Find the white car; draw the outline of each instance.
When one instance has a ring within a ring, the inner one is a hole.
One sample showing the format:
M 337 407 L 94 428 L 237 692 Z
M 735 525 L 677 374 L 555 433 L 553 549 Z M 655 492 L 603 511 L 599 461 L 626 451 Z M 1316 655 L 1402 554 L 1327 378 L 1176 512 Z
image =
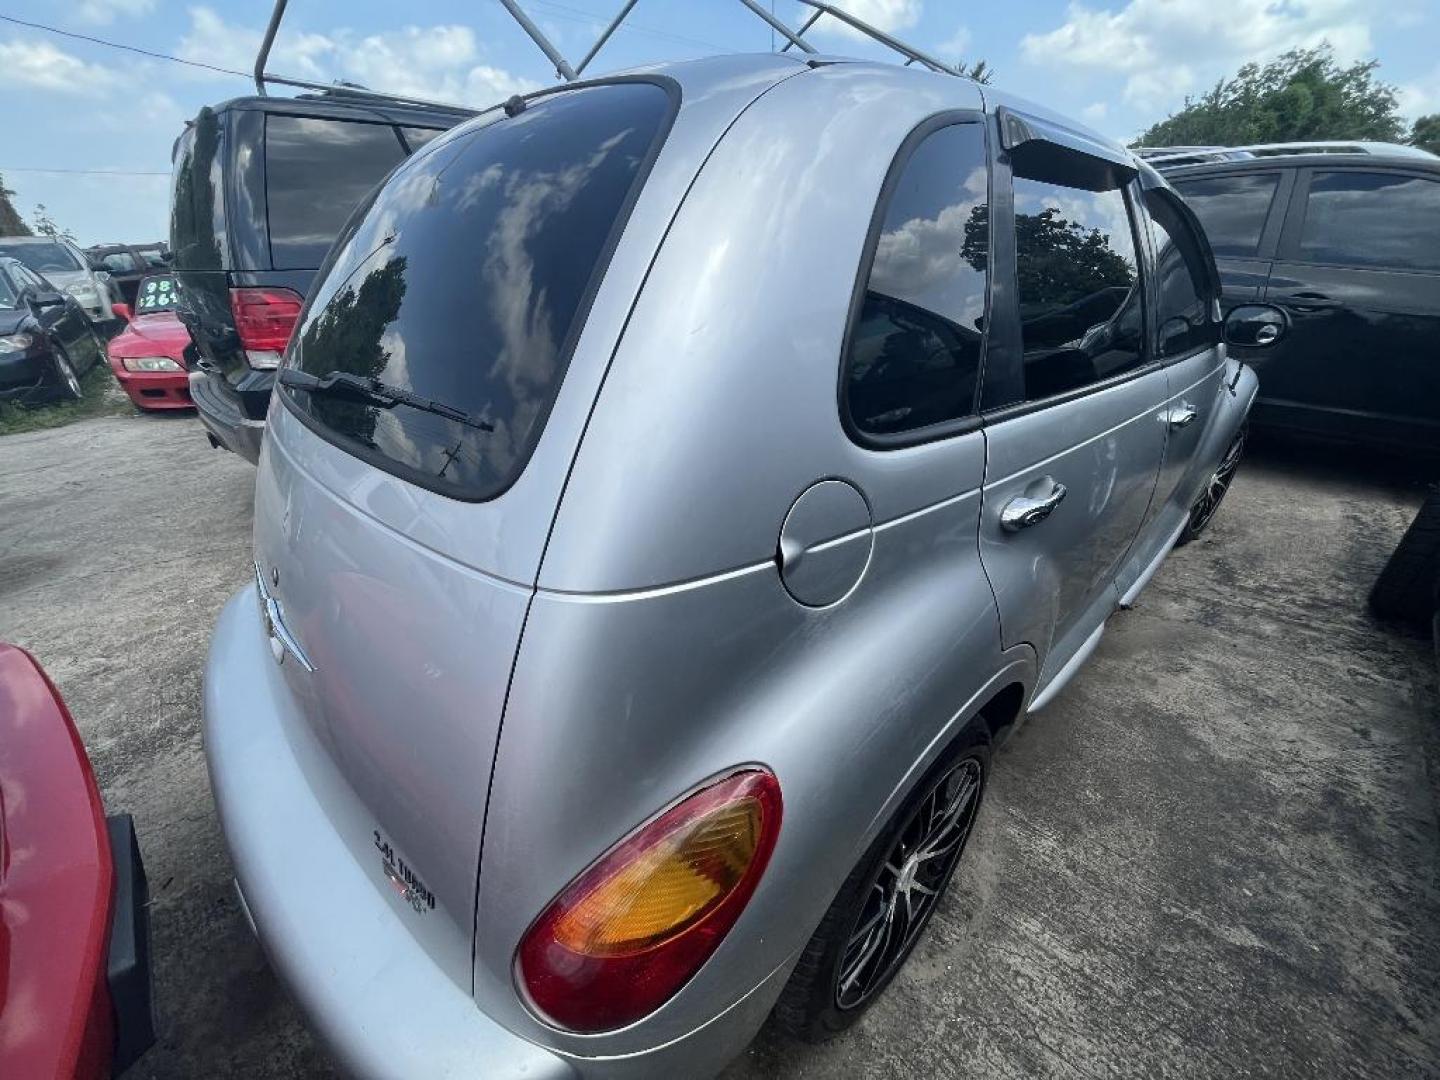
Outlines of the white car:
M 39 237 L 7 237 L 0 240 L 0 257 L 12 257 L 42 276 L 57 288 L 73 296 L 93 322 L 104 322 L 113 319 L 108 273 L 93 269 L 84 253 L 74 244 L 65 238 Z

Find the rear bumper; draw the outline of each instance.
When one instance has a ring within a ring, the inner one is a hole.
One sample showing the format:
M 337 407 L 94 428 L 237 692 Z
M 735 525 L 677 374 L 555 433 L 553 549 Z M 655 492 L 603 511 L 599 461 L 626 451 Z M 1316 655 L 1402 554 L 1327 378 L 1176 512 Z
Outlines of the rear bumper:
M 516 1035 L 490 1018 L 439 968 L 399 920 L 339 835 L 312 787 L 311 773 L 331 767 L 306 724 L 292 712 L 288 690 L 269 650 L 256 610 L 253 588 L 245 588 L 224 607 L 212 639 L 204 687 L 204 741 L 213 792 L 244 907 L 274 967 L 345 1070 L 360 1077 L 431 1078 L 474 1076 L 536 1080 L 570 1080 L 578 1074 L 564 1059 Z
M 220 384 L 223 378 L 203 371 L 188 373 L 189 393 L 201 421 L 215 444 L 239 455 L 254 464 L 258 462 L 265 426 L 264 420 L 252 420 L 245 416 Z

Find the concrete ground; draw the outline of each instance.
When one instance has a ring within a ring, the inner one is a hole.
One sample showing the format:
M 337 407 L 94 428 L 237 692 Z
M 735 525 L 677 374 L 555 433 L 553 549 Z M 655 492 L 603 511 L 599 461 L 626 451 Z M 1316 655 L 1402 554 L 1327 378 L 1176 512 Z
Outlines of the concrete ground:
M 1209 535 L 1170 558 L 1134 611 L 1117 615 L 1092 662 L 1064 694 L 1004 747 L 970 849 L 935 923 L 891 991 L 852 1033 L 824 1047 L 802 1047 L 766 1030 L 725 1077 L 1440 1077 L 1440 832 L 1437 828 L 1437 710 L 1429 645 L 1380 628 L 1365 614 L 1364 593 L 1422 497 L 1417 479 L 1351 454 L 1278 447 L 1253 453 Z M 142 1078 L 326 1076 L 328 1062 L 270 973 L 238 910 L 204 771 L 198 710 L 207 637 L 223 600 L 247 579 L 253 468 L 206 446 L 195 419 L 133 416 L 0 439 L 0 636 L 33 650 L 65 693 L 94 759 L 108 806 L 134 812 L 151 882 L 159 1041 L 131 1074 Z

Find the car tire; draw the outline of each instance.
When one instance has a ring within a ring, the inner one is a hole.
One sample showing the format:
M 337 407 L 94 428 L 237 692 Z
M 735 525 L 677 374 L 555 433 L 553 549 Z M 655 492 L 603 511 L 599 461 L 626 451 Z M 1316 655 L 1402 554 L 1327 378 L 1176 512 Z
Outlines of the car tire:
M 1242 425 L 1228 447 L 1220 462 L 1206 483 L 1204 491 L 1192 506 L 1184 528 L 1176 542 L 1177 547 L 1190 543 L 1209 527 L 1233 480 L 1242 458 L 1247 438 L 1247 425 Z
M 1369 603 L 1372 612 L 1380 618 L 1408 623 L 1424 628 L 1431 622 L 1434 612 L 1433 600 L 1437 576 L 1440 572 L 1440 488 L 1436 488 L 1429 495 L 1386 563 L 1370 592 Z
M 990 766 L 990 740 L 984 721 L 978 717 L 925 775 L 848 876 L 804 950 L 773 1010 L 774 1021 L 781 1030 L 806 1042 L 821 1042 L 851 1027 L 878 998 L 904 964 L 922 935 L 961 859 L 982 800 Z M 927 872 L 922 852 L 939 840 L 944 862 Z M 948 830 L 936 816 L 943 807 L 955 814 Z M 941 829 L 932 832 L 923 828 L 927 820 Z M 896 930 L 901 936 L 897 945 L 889 937 Z
M 57 344 L 52 347 L 54 351 L 53 370 L 54 381 L 53 388 L 54 399 L 69 401 L 80 400 L 83 396 L 83 390 L 77 373 L 66 351 Z

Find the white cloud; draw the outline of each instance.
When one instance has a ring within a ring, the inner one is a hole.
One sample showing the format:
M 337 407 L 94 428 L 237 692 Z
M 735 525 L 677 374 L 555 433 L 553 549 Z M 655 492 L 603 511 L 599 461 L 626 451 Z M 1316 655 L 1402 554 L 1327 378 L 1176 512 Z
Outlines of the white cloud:
M 972 32 L 966 25 L 960 25 L 951 36 L 937 45 L 934 49 L 932 54 L 938 58 L 952 64 L 961 60 L 969 60 L 968 54 L 973 38 Z
M 1440 112 L 1440 65 L 1427 74 L 1411 82 L 1403 84 L 1396 89 L 1401 114 L 1412 120 L 1424 115 Z
M 28 88 L 78 96 L 98 96 L 115 88 L 121 81 L 117 72 L 102 65 L 85 62 L 47 42 L 10 41 L 0 43 L 0 85 Z
M 384 35 L 361 36 L 343 27 L 327 34 L 280 31 L 266 69 L 271 72 L 326 84 L 338 79 L 358 83 L 370 89 L 415 97 L 488 106 L 511 95 L 540 88 L 538 84 L 483 62 L 472 29 L 461 25 L 408 26 Z M 209 7 L 190 8 L 191 30 L 181 41 L 180 56 L 216 65 L 247 70 L 253 65 L 261 37 L 259 29 L 230 24 Z
M 1374 9 L 1362 0 L 1142 0 L 1132 0 L 1117 9 L 1097 9 L 1073 2 L 1067 10 L 1067 22 L 1049 32 L 1025 35 L 1021 43 L 1022 56 L 1032 64 L 1125 75 L 1124 97 L 1129 103 L 1148 109 L 1176 106 L 1181 98 L 1233 72 L 1246 61 L 1267 59 L 1289 49 L 1330 42 L 1341 62 L 1356 59 L 1372 52 L 1370 21 Z
M 155 9 L 155 0 L 81 0 L 74 9 L 74 15 L 79 21 L 94 25 L 107 25 L 113 22 L 117 16 L 128 18 L 147 14 Z
M 846 0 L 832 5 L 877 29 L 890 33 L 912 27 L 918 22 L 922 11 L 922 0 Z M 833 16 L 822 16 L 813 28 L 815 32 L 832 32 L 855 38 L 864 39 L 865 35 Z M 800 23 L 814 13 L 814 9 L 806 6 L 798 14 Z
M 1081 111 L 1081 115 L 1088 121 L 1093 123 L 1105 120 L 1108 113 L 1108 103 L 1102 101 L 1098 101 L 1085 106 Z

